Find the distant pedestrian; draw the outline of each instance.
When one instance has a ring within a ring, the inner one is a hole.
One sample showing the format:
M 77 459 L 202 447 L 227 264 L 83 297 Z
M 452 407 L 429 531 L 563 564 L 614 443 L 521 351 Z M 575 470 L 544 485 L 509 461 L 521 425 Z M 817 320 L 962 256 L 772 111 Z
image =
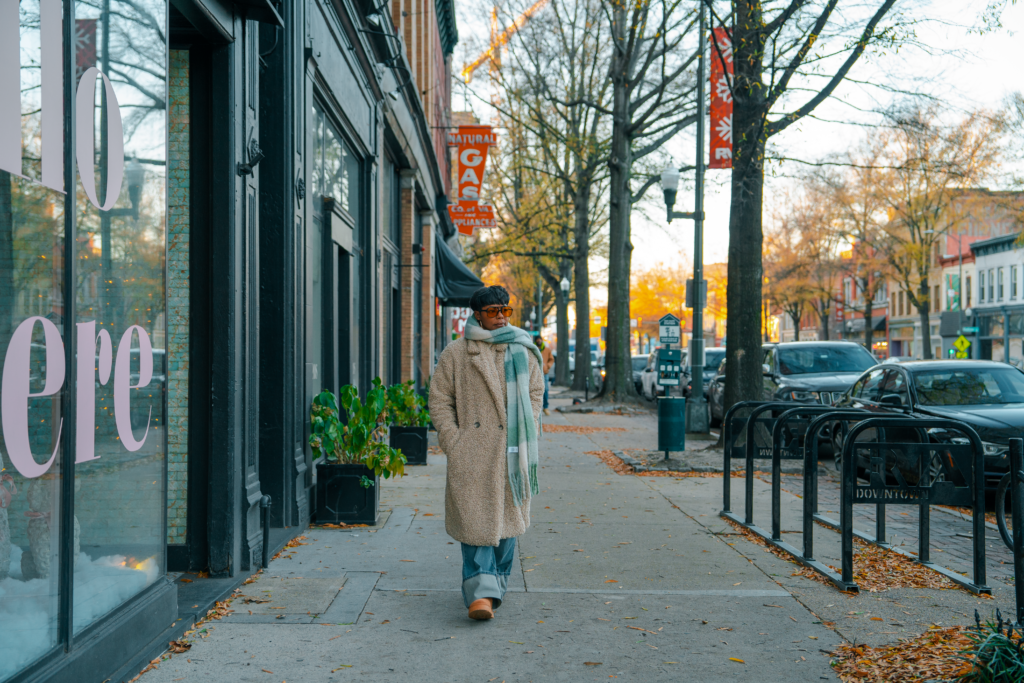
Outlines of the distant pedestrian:
M 448 345 L 441 354 L 431 381 L 429 408 L 441 448 L 447 456 L 447 478 L 445 496 L 446 532 L 461 544 L 463 558 L 462 591 L 470 619 L 490 619 L 505 594 L 513 560 L 516 538 L 530 526 L 530 500 L 538 491 L 538 436 L 544 388 L 541 369 L 541 354 L 527 332 L 508 323 L 512 312 L 508 290 L 499 285 L 478 289 L 469 300 L 474 314 L 467 320 L 464 337 Z
M 554 364 L 554 360 L 553 351 L 540 334 L 538 334 L 535 343 L 541 353 L 543 364 L 542 370 L 544 379 L 543 410 L 544 415 L 549 415 L 549 374 Z

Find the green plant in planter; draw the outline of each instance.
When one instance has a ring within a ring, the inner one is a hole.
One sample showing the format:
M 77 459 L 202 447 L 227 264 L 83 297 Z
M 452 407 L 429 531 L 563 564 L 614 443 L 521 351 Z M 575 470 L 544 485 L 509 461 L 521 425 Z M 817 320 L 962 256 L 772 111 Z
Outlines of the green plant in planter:
M 374 378 L 373 387 L 367 394 L 365 402 L 361 401 L 354 385 L 343 386 L 340 393 L 340 406 L 348 418 L 346 424 L 341 422 L 338 400 L 331 391 L 323 391 L 314 398 L 310 413 L 311 425 L 310 445 L 316 458 L 323 456 L 329 462 L 337 464 L 363 464 L 385 479 L 404 475 L 405 457 L 400 451 L 389 446 L 383 439 L 386 426 L 388 422 L 387 394 L 379 378 Z M 360 483 L 366 488 L 373 487 L 373 481 L 364 475 Z
M 404 383 L 396 384 L 387 388 L 387 401 L 388 411 L 392 424 L 403 427 L 425 427 L 431 422 L 426 398 L 415 391 L 415 382 L 410 380 Z

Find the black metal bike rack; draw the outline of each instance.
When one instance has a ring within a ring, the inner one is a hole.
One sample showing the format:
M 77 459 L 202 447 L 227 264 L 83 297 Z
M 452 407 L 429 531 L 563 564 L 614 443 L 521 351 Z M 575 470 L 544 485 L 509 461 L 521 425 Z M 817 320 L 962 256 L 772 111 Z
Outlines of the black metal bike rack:
M 765 539 L 800 563 L 828 579 L 842 591 L 856 592 L 860 589 L 855 583 L 843 581 L 842 576 L 830 567 L 814 558 L 813 544 L 814 524 L 818 509 L 818 478 L 819 434 L 826 425 L 849 420 L 862 420 L 871 413 L 858 409 L 813 410 L 819 416 L 812 418 L 803 434 L 804 485 L 803 496 L 803 551 L 782 540 L 780 530 L 773 526 L 773 535 Z M 796 415 L 802 412 L 806 415 L 813 411 L 796 409 L 781 415 L 776 425 L 779 434 L 776 439 L 773 429 L 773 445 L 777 442 L 781 444 L 782 428 L 792 413 Z M 781 508 L 780 496 L 776 496 L 775 483 L 782 476 L 776 476 L 773 457 L 773 523 L 775 510 Z M 786 456 L 780 446 L 779 461 Z M 813 405 L 805 408 L 819 408 Z
M 773 415 L 759 417 L 768 411 L 781 413 L 794 407 L 793 402 L 750 402 L 735 403 L 726 416 L 723 429 L 727 439 L 725 443 L 724 467 L 730 467 L 734 448 L 729 445 L 734 442 L 736 430 L 734 412 L 740 407 L 752 409 L 744 424 L 745 434 L 743 453 L 745 460 L 745 510 L 742 518 L 731 511 L 731 482 L 729 476 L 723 476 L 724 508 L 720 515 L 749 528 L 753 523 L 754 459 L 771 459 L 771 444 L 767 443 L 759 447 L 755 444 L 759 426 L 770 436 L 772 427 L 778 416 Z
M 954 420 L 923 418 L 876 417 L 861 421 L 853 426 L 842 448 L 842 497 L 840 527 L 842 550 L 842 582 L 853 585 L 853 504 L 877 504 L 876 537 L 872 538 L 860 533 L 856 535 L 877 545 L 907 557 L 977 594 L 991 594 L 991 589 L 986 585 L 985 550 L 985 497 L 982 442 L 975 430 L 965 423 Z M 929 555 L 930 504 L 972 507 L 974 581 L 932 562 Z M 917 505 L 920 509 L 919 553 L 915 555 L 885 542 L 885 505 Z M 921 442 L 890 442 L 885 439 L 886 429 L 907 429 L 914 430 L 945 429 L 960 432 L 970 443 L 930 443 L 926 438 Z M 914 486 L 907 484 L 897 465 L 886 473 L 884 451 L 899 452 L 917 457 L 920 481 Z M 868 486 L 857 483 L 857 453 L 865 450 L 871 453 Z M 945 458 L 939 458 L 947 480 L 934 482 L 930 481 L 930 466 L 937 451 L 942 451 Z M 876 429 L 880 438 L 873 441 L 856 441 L 859 435 L 868 429 Z M 891 487 L 887 482 L 887 474 L 892 474 L 897 483 Z
M 745 433 L 746 421 L 749 415 L 740 417 L 738 413 L 745 410 L 752 410 L 767 403 L 762 401 L 743 401 L 735 404 L 729 408 L 722 421 L 723 439 L 723 508 L 722 513 L 731 513 L 731 462 L 734 457 L 743 458 L 745 451 Z M 743 436 L 743 442 L 737 446 L 736 441 L 739 436 Z
M 1016 621 L 1018 625 L 1024 624 L 1024 439 L 1012 437 L 1009 441 L 1009 450 L 1011 470 L 1011 497 L 1013 550 L 1014 562 L 1014 576 L 1016 611 Z M 997 514 L 1005 514 L 1005 510 L 997 510 Z

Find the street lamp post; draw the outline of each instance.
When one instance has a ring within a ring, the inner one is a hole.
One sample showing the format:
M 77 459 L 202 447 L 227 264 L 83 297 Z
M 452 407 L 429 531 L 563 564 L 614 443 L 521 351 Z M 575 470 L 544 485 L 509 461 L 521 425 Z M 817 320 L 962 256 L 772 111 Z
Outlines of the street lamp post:
M 667 211 L 668 223 L 677 218 L 694 220 L 694 234 L 692 306 L 693 316 L 690 346 L 691 393 L 686 406 L 686 432 L 707 433 L 710 427 L 707 406 L 703 393 L 704 350 L 703 325 L 703 225 L 704 219 L 703 198 L 704 170 L 705 82 L 705 63 L 706 41 L 705 8 L 703 0 L 699 8 L 699 48 L 698 52 L 696 158 L 695 200 L 693 212 L 674 212 L 674 208 L 680 175 L 679 170 L 671 165 L 662 172 L 661 180 Z

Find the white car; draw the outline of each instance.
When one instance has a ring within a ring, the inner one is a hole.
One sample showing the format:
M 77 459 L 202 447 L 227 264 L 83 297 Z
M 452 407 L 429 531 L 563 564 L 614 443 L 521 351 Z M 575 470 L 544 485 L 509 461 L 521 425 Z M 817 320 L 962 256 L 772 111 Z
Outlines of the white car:
M 659 375 L 657 366 L 658 350 L 656 349 L 651 351 L 648 357 L 647 364 L 640 376 L 642 384 L 642 394 L 644 398 L 650 401 L 654 401 L 657 396 L 664 396 L 666 387 L 658 385 L 657 381 Z M 688 350 L 682 350 L 681 366 L 687 366 Z M 683 377 L 684 387 L 687 378 Z

